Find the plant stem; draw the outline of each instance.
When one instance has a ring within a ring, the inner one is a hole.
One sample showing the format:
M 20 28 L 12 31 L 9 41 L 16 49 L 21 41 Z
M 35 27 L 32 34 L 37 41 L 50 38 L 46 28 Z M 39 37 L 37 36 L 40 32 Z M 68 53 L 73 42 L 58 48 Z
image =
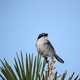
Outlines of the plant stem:
M 56 61 L 50 61 L 52 62 L 48 62 L 48 80 L 53 80 L 53 66 L 55 62 Z

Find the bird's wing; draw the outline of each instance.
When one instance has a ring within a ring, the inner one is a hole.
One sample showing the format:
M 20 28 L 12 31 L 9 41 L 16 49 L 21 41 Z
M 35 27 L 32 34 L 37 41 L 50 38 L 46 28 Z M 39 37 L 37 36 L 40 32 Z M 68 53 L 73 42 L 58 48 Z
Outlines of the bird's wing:
M 45 43 L 45 45 L 49 50 L 51 53 L 52 51 L 53 55 L 56 53 L 54 48 L 51 44 L 49 40 L 48 39 Z M 53 53 L 53 52 L 54 52 L 55 53 Z
M 49 51 L 50 49 L 51 56 L 54 56 L 59 62 L 64 63 L 63 59 L 62 59 L 57 55 L 55 50 L 53 46 L 51 44 L 49 40 L 47 40 L 46 43 L 48 46 Z

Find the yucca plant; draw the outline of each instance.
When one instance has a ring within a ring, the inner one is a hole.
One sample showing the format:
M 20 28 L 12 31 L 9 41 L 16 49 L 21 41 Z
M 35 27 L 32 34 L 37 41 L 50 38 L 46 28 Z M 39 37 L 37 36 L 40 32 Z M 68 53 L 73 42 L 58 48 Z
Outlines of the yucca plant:
M 44 64 L 42 59 L 41 61 L 41 56 L 40 55 L 34 56 L 29 54 L 29 56 L 26 52 L 26 57 L 23 57 L 22 52 L 21 53 L 20 57 L 17 52 L 17 58 L 14 58 L 13 68 L 9 63 L 8 63 L 6 59 L 2 60 L 0 60 L 0 61 L 2 65 L 0 67 L 0 76 L 2 80 L 48 80 L 48 72 L 44 71 L 45 64 Z M 62 75 L 61 73 L 59 77 L 58 72 L 55 72 L 53 76 L 54 76 L 53 79 L 54 80 L 66 80 L 66 79 L 67 75 L 67 72 L 64 72 Z M 68 78 L 67 79 L 70 80 L 79 80 L 79 75 L 78 75 L 74 77 L 74 73 Z
M 21 56 L 19 57 L 17 52 L 17 58 L 14 58 L 14 65 L 13 63 L 14 69 L 13 69 L 9 63 L 8 63 L 6 59 L 2 60 L 4 61 L 0 60 L 0 61 L 2 65 L 0 68 L 1 73 L 0 76 L 3 80 L 45 80 L 46 78 L 45 74 L 44 73 L 44 65 L 42 61 L 41 62 L 41 57 L 42 56 L 38 55 L 34 57 L 33 58 L 33 54 L 31 55 L 29 54 L 28 56 L 26 52 L 26 58 L 23 57 L 22 53 L 21 51 Z

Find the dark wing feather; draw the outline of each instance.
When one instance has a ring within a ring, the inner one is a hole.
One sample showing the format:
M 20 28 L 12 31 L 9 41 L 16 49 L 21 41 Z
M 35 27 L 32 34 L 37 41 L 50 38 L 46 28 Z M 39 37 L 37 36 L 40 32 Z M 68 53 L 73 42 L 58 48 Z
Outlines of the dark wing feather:
M 53 55 L 56 53 L 54 48 L 51 44 L 49 40 L 48 39 L 45 43 L 46 46 L 47 44 L 48 49 L 52 52 L 54 52 Z
M 57 55 L 55 50 L 53 46 L 51 44 L 49 40 L 47 40 L 46 43 L 49 47 L 48 49 L 50 50 L 50 54 L 51 52 L 53 57 L 54 56 L 59 62 L 64 63 L 63 59 L 62 59 Z

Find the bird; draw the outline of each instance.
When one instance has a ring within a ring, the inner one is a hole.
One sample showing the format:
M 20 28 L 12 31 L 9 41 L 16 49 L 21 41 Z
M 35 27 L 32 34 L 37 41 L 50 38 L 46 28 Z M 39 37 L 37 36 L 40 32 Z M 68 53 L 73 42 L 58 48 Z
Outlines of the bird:
M 55 50 L 51 43 L 48 39 L 48 33 L 42 33 L 38 35 L 36 43 L 37 50 L 40 55 L 44 57 L 45 61 L 48 62 L 48 57 L 50 56 L 53 62 L 54 60 L 55 59 L 61 63 L 64 63 L 64 60 L 57 55 Z

